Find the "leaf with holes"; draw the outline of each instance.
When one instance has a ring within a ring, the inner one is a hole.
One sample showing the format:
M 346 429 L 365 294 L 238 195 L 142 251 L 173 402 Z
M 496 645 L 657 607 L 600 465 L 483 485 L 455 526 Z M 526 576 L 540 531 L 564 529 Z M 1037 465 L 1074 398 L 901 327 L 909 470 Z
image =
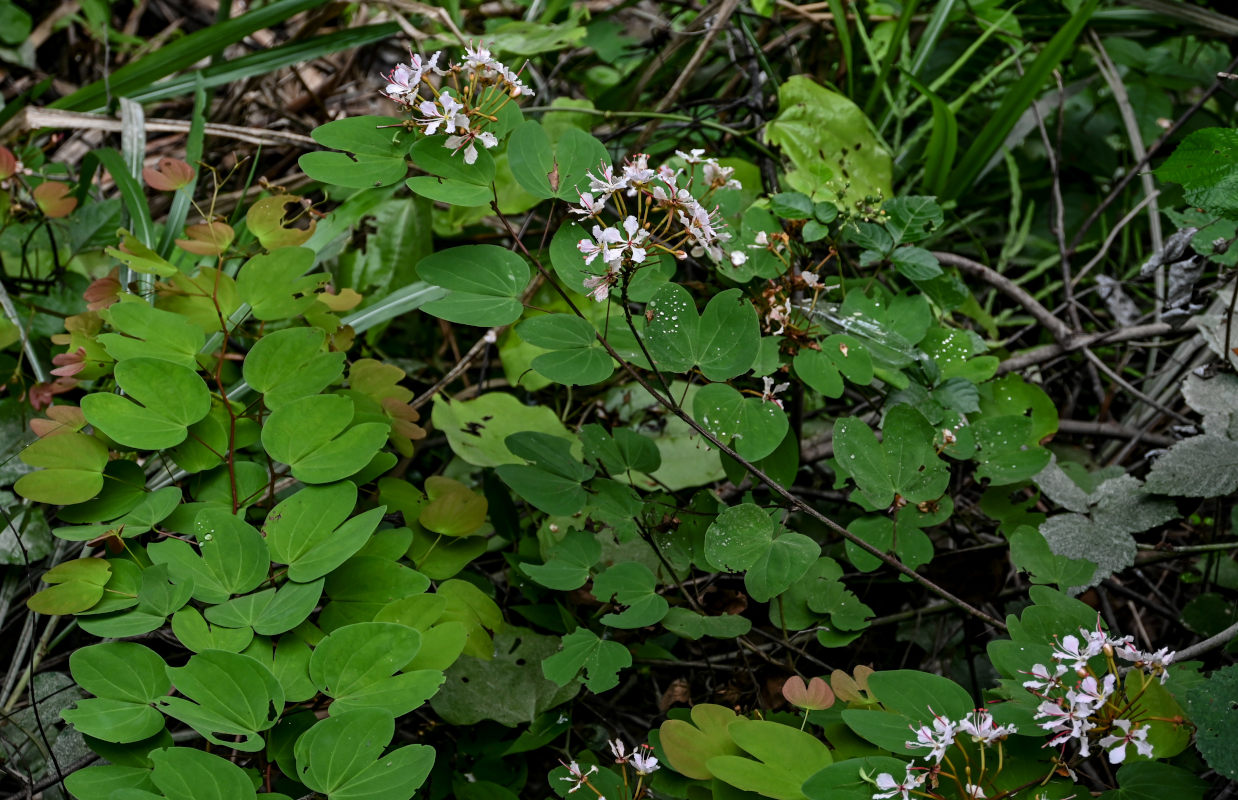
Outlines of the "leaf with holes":
M 167 672 L 181 697 L 164 697 L 158 703 L 164 713 L 192 727 L 213 744 L 249 752 L 261 750 L 266 744 L 259 732 L 269 729 L 279 720 L 285 701 L 283 689 L 276 677 L 259 662 L 245 655 L 215 650 L 209 650 L 191 657 L 184 667 L 168 668 Z

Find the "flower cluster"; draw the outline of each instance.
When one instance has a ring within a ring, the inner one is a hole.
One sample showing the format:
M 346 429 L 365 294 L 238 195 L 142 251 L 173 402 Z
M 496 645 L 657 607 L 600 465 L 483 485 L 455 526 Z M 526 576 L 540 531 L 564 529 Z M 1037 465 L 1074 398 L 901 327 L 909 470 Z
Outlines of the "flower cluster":
M 498 138 L 485 127 L 496 120 L 496 113 L 511 99 L 535 94 L 522 80 L 519 74 L 497 60 L 485 45 L 467 46 L 463 62 L 439 67 L 441 50 L 424 59 L 421 54 L 410 53 L 410 63 L 400 64 L 383 76 L 387 83 L 382 93 L 413 116 L 405 126 L 420 129 L 427 135 L 448 134 L 445 146 L 455 152 L 463 151 L 465 163 L 474 164 L 478 157 L 477 144 L 487 149 L 497 146 Z M 431 76 L 439 76 L 441 86 L 436 87 Z
M 1149 653 L 1134 647 L 1132 636 L 1112 637 L 1099 628 L 1095 630 L 1080 629 L 1080 636 L 1066 635 L 1059 640 L 1052 655 L 1055 664 L 1052 669 L 1041 664 L 1035 664 L 1023 686 L 1042 700 L 1034 717 L 1041 720 L 1040 727 L 1052 734 L 1051 744 L 1064 744 L 1073 739 L 1078 741 L 1079 755 L 1087 757 L 1090 753 L 1092 731 L 1109 733 L 1098 740 L 1100 747 L 1108 751 L 1108 760 L 1114 764 L 1123 763 L 1127 754 L 1127 745 L 1132 745 L 1139 754 L 1151 757 L 1154 751 L 1147 740 L 1148 728 L 1135 720 L 1117 715 L 1133 715 L 1135 699 L 1126 697 L 1119 687 L 1116 658 L 1127 662 L 1164 682 L 1168 678 L 1167 668 L 1175 656 L 1168 648 Z M 1092 669 L 1091 661 L 1104 655 L 1108 670 L 1101 675 Z
M 987 709 L 978 709 L 956 721 L 935 714 L 931 724 L 911 728 L 914 738 L 906 742 L 907 749 L 921 751 L 920 757 L 929 763 L 925 767 L 908 764 L 904 775 L 899 779 L 889 772 L 876 775 L 875 782 L 878 791 L 873 794 L 873 800 L 887 800 L 895 797 L 906 800 L 932 777 L 936 780 L 939 775 L 958 778 L 965 798 L 981 798 L 985 796 L 979 785 L 972 783 L 966 778 L 983 779 L 983 766 L 974 776 L 969 765 L 965 775 L 953 775 L 943 770 L 943 762 L 948 770 L 954 770 L 946 753 L 959 741 L 968 740 L 984 748 L 999 745 L 1007 737 L 1017 732 L 1015 725 L 999 725 Z
M 716 262 L 728 257 L 722 245 L 732 237 L 722 229 L 719 211 L 705 205 L 717 190 L 741 188 L 732 168 L 721 166 L 716 159 L 705 158 L 703 149 L 675 153 L 687 167 L 675 168 L 667 163 L 651 168 L 647 154 L 636 154 L 617 171 L 611 164 L 602 165 L 597 174 L 588 173 L 588 191 L 580 193 L 580 202 L 568 209 L 583 223 L 592 220 L 592 237 L 583 238 L 576 244 L 587 265 L 593 265 L 600 255 L 603 271 L 584 281 L 597 302 L 606 300 L 612 287 L 618 284 L 625 268 L 634 269 L 645 263 L 651 250 L 680 258 L 707 255 Z M 617 213 L 619 223 L 611 227 L 601 219 L 612 206 Z

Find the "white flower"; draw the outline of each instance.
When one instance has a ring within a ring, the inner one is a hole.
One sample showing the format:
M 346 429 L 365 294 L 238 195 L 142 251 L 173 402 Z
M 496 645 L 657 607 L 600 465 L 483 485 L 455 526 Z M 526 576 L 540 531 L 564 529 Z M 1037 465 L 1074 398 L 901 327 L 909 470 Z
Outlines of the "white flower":
M 580 203 L 579 207 L 573 206 L 569 206 L 569 211 L 583 218 L 594 217 L 600 215 L 605 209 L 605 202 L 603 198 L 595 201 L 591 192 L 585 192 L 580 194 Z
M 648 155 L 642 153 L 637 155 L 623 166 L 622 177 L 628 188 L 626 194 L 630 197 L 635 196 L 638 189 L 652 180 L 658 174 L 648 166 Z
M 481 78 L 487 78 L 492 77 L 498 73 L 498 68 L 507 69 L 493 58 L 491 53 L 484 43 L 474 46 L 466 46 L 464 64 L 465 68 Z
M 568 793 L 574 793 L 584 785 L 587 781 L 588 777 L 598 771 L 597 765 L 591 765 L 587 771 L 582 771 L 576 760 L 566 766 L 570 774 L 569 776 L 560 778 L 560 780 L 576 783 L 568 791 Z
M 823 286 L 819 277 L 816 273 L 808 271 L 802 271 L 800 274 L 801 279 L 803 280 L 807 288 L 815 290 Z
M 463 134 L 449 136 L 443 145 L 454 152 L 464 148 L 464 163 L 471 165 L 477 161 L 478 153 L 475 143 L 480 141 L 487 150 L 497 146 L 498 142 L 497 138 L 492 132 L 465 130 Z
M 628 250 L 631 260 L 637 263 L 643 263 L 646 257 L 646 249 L 640 245 L 649 238 L 650 234 L 642 228 L 639 220 L 634 216 L 629 215 L 623 222 L 623 227 L 627 234 L 626 238 L 619 239 L 624 249 Z
M 755 244 L 761 246 L 768 246 L 769 242 L 768 233 L 765 231 L 758 231 L 754 238 Z
M 1091 675 L 1084 677 L 1074 689 L 1067 692 L 1067 698 L 1081 707 L 1085 708 L 1092 712 L 1097 711 L 1103 707 L 1108 699 L 1114 692 L 1116 684 L 1116 676 L 1112 674 L 1106 674 L 1101 682 Z
M 1086 669 L 1089 660 L 1100 653 L 1103 643 L 1098 643 L 1093 640 L 1087 640 L 1087 646 L 1083 646 L 1078 638 L 1073 635 L 1067 635 L 1061 639 L 1053 653 L 1053 659 L 1060 661 L 1071 661 L 1070 668 L 1078 671 Z
M 583 285 L 590 290 L 588 294 L 593 297 L 596 302 L 603 302 L 608 298 L 610 289 L 618 282 L 619 274 L 612 265 L 608 264 L 606 274 L 590 276 L 583 281 Z
M 600 177 L 595 176 L 590 172 L 586 172 L 586 177 L 590 180 L 589 192 L 600 193 L 600 200 L 603 202 L 613 194 L 626 189 L 628 185 L 626 180 L 623 176 L 615 177 L 613 165 L 602 165 Z
M 426 135 L 434 135 L 438 129 L 440 125 L 444 126 L 444 131 L 449 134 L 455 133 L 458 126 L 467 126 L 467 119 L 462 113 L 464 106 L 444 90 L 440 95 L 437 101 L 429 100 L 422 101 L 418 107 L 423 117 L 421 123 L 424 127 Z
M 526 96 L 531 97 L 535 96 L 535 92 L 524 83 L 516 72 L 502 65 L 499 65 L 499 75 L 506 84 L 508 89 L 508 93 L 513 97 Z
M 1056 744 L 1066 739 L 1075 738 L 1080 741 L 1080 754 L 1086 757 L 1089 753 L 1089 744 L 1086 734 L 1097 726 L 1088 719 L 1088 710 L 1073 703 L 1068 705 L 1060 701 L 1045 700 L 1040 705 L 1034 719 L 1048 718 L 1046 722 L 1039 723 L 1040 727 L 1055 734 L 1049 742 Z
M 909 800 L 910 794 L 922 785 L 926 778 L 926 772 L 914 772 L 910 763 L 906 768 L 906 773 L 901 781 L 896 781 L 891 773 L 880 773 L 875 780 L 876 787 L 884 791 L 873 794 L 873 800 L 884 800 L 898 796 L 902 800 Z
M 964 787 L 965 796 L 971 800 L 984 800 L 986 797 L 981 787 L 967 782 Z
M 683 160 L 686 164 L 693 165 L 704 162 L 703 157 L 706 151 L 703 149 L 692 149 L 687 153 L 676 149 L 675 154 Z
M 785 391 L 789 387 L 789 383 L 786 382 L 774 385 L 774 379 L 765 375 L 762 380 L 763 380 L 764 387 L 762 397 L 762 402 L 771 402 L 775 404 L 780 408 L 784 408 L 782 401 L 774 396 Z
M 1054 673 L 1050 675 L 1047 667 L 1041 664 L 1035 664 L 1029 674 L 1034 679 L 1023 683 L 1024 687 L 1036 694 L 1040 694 L 1062 686 L 1061 678 L 1069 669 L 1064 663 L 1055 665 Z
M 426 73 L 436 69 L 436 65 L 441 52 L 436 52 L 428 59 L 424 60 L 420 54 L 411 54 L 410 65 L 400 64 L 385 77 L 388 83 L 384 93 L 392 99 L 399 101 L 406 95 L 417 95 L 420 82 Z
M 650 753 L 645 752 L 647 745 L 643 745 L 640 749 L 632 754 L 630 761 L 638 774 L 643 775 L 649 775 L 656 771 L 659 767 L 658 759 Z
M 1016 725 L 997 725 L 989 712 L 984 709 L 977 709 L 969 716 L 957 723 L 958 732 L 969 734 L 974 742 L 986 745 L 1003 739 L 1017 732 Z
M 710 159 L 704 163 L 704 177 L 711 189 L 742 189 L 742 184 L 733 178 L 735 168 L 719 166 L 716 160 Z
M 911 729 L 915 735 L 915 740 L 906 742 L 905 746 L 909 749 L 916 749 L 929 748 L 929 753 L 924 757 L 938 763 L 943 759 L 946 751 L 954 744 L 957 727 L 956 723 L 939 716 L 935 716 L 931 727 L 924 725 Z
M 1099 743 L 1103 748 L 1110 748 L 1108 758 L 1111 764 L 1119 764 L 1123 762 L 1126 756 L 1126 744 L 1134 744 L 1137 752 L 1141 755 L 1148 757 L 1153 757 L 1153 750 L 1151 744 L 1147 742 L 1148 731 L 1147 727 L 1139 727 L 1132 730 L 1132 724 L 1130 720 L 1122 719 L 1114 719 L 1113 724 L 1121 731 L 1121 735 L 1111 735 L 1103 737 Z
M 1163 648 L 1151 653 L 1141 651 L 1128 644 L 1118 651 L 1118 655 L 1126 660 L 1133 662 L 1136 666 L 1144 670 L 1147 674 L 1160 676 L 1160 681 L 1163 685 L 1168 677 L 1168 666 L 1174 662 L 1176 654 L 1167 648 Z
M 609 747 L 615 759 L 616 763 L 626 763 L 630 755 L 626 752 L 626 746 L 621 739 L 616 738 L 609 741 Z
M 577 243 L 577 248 L 585 257 L 585 265 L 591 264 L 599 254 L 606 263 L 621 258 L 621 250 L 612 249 L 614 245 L 621 241 L 621 234 L 617 229 L 595 225 L 593 229 L 593 239 L 583 238 Z
M 734 267 L 739 267 L 746 263 L 748 259 L 747 254 L 742 251 L 731 251 L 729 255 L 729 260 Z

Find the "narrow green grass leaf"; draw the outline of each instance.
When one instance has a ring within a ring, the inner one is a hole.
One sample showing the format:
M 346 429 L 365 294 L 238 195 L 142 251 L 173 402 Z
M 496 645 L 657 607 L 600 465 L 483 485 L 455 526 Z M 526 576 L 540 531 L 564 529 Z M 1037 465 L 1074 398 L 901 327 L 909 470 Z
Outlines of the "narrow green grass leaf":
M 1028 68 L 1024 74 L 1007 92 L 1003 101 L 962 157 L 959 167 L 951 177 L 943 200 L 956 199 L 970 188 L 991 156 L 996 152 L 1021 115 L 1034 101 L 1041 88 L 1061 62 L 1073 49 L 1077 40 L 1098 4 L 1099 0 L 1088 0 L 1053 37 Z
M 113 178 L 120 193 L 131 220 L 132 232 L 143 244 L 150 246 L 154 240 L 154 233 L 150 210 L 143 189 L 130 173 L 125 160 L 120 153 L 110 148 L 100 148 L 92 153 Z
M 112 97 L 134 95 L 157 80 L 186 68 L 203 59 L 220 53 L 228 46 L 259 30 L 278 24 L 301 12 L 326 4 L 327 0 L 277 0 L 268 5 L 234 19 L 197 31 L 167 45 L 113 72 L 106 81 L 102 79 L 52 103 L 50 107 L 78 111 L 97 111 L 106 106 Z

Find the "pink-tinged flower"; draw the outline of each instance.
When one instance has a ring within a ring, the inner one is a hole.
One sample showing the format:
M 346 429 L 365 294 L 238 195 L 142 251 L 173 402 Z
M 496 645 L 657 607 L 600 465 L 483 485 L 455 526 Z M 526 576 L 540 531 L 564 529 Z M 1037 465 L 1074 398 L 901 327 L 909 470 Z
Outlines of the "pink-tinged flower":
M 626 746 L 620 738 L 609 740 L 609 746 L 616 763 L 626 763 L 630 755 L 626 750 Z
M 766 315 L 766 324 L 770 328 L 772 335 L 779 335 L 783 333 L 787 324 L 790 320 L 791 308 L 791 299 L 788 297 L 783 304 L 772 306 Z M 774 328 L 775 324 L 779 327 Z
M 559 779 L 561 780 L 575 783 L 575 785 L 568 789 L 568 793 L 574 793 L 586 784 L 589 776 L 599 771 L 597 765 L 591 765 L 588 770 L 582 770 L 576 761 L 573 761 L 565 765 L 571 775 Z
M 657 758 L 652 755 L 651 748 L 647 745 L 642 745 L 631 755 L 631 762 L 637 773 L 641 775 L 647 775 L 651 774 L 660 768 Z
M 1057 702 L 1045 700 L 1040 705 L 1034 719 L 1047 718 L 1045 722 L 1038 723 L 1041 728 L 1055 734 L 1050 740 L 1050 744 L 1056 744 L 1071 738 L 1079 739 L 1080 744 L 1080 754 L 1086 757 L 1089 753 L 1089 743 L 1086 734 L 1097 726 L 1088 717 L 1088 710 L 1072 703 L 1068 704 L 1062 701 Z
M 1042 694 L 1062 686 L 1061 677 L 1067 673 L 1068 667 L 1063 664 L 1055 665 L 1054 672 L 1050 674 L 1047 667 L 1041 664 L 1035 664 L 1029 674 L 1034 679 L 1023 682 L 1023 686 L 1035 694 Z
M 643 263 L 646 258 L 646 250 L 642 245 L 649 238 L 650 234 L 642 228 L 639 220 L 634 216 L 629 215 L 622 224 L 627 236 L 620 239 L 623 249 L 627 251 L 631 260 L 637 263 Z
M 675 155 L 682 159 L 687 165 L 695 165 L 704 161 L 703 157 L 706 151 L 703 149 L 692 149 L 687 152 L 676 150 Z
M 935 716 L 931 727 L 926 725 L 911 728 L 916 738 L 912 741 L 908 741 L 905 746 L 909 749 L 929 749 L 929 753 L 924 757 L 939 764 L 948 749 L 954 744 L 957 727 L 956 723 L 939 716 Z
M 742 189 L 742 184 L 733 177 L 735 170 L 731 167 L 720 167 L 716 161 L 711 159 L 705 162 L 703 172 L 705 181 L 711 189 Z
M 1112 674 L 1106 674 L 1101 682 L 1091 675 L 1085 676 L 1074 689 L 1067 692 L 1067 698 L 1075 704 L 1092 712 L 1097 711 L 1104 706 L 1109 697 L 1114 693 L 1116 682 L 1116 676 Z
M 615 193 L 624 190 L 628 187 L 626 179 L 622 176 L 615 177 L 613 166 L 608 164 L 601 167 L 600 176 L 595 176 L 590 172 L 586 172 L 586 176 L 589 180 L 589 192 L 600 193 L 600 200 L 603 202 Z
M 465 51 L 464 65 L 466 69 L 483 78 L 493 77 L 497 72 L 497 68 L 503 66 L 492 55 L 490 50 L 483 42 L 475 46 L 466 46 Z
M 462 133 L 450 136 L 444 141 L 444 146 L 458 153 L 463 147 L 464 159 L 465 163 L 471 165 L 478 160 L 478 152 L 475 144 L 480 141 L 487 150 L 497 146 L 498 142 L 497 137 L 491 132 L 463 129 Z
M 1137 727 L 1132 729 L 1132 721 L 1125 719 L 1114 719 L 1113 724 L 1118 729 L 1121 735 L 1109 735 L 1102 738 L 1099 743 L 1101 747 L 1109 749 L 1108 758 L 1111 764 L 1119 764 L 1123 762 L 1126 756 L 1126 748 L 1127 744 L 1133 744 L 1138 754 L 1148 757 L 1153 757 L 1153 748 L 1147 740 L 1148 732 L 1147 727 Z
M 1117 655 L 1125 660 L 1133 662 L 1135 666 L 1143 670 L 1149 675 L 1159 675 L 1161 684 L 1165 683 L 1168 677 L 1168 668 L 1174 661 L 1176 654 L 1167 648 L 1163 648 L 1151 653 L 1139 650 L 1128 643 L 1127 645 L 1117 651 Z
M 1089 641 L 1086 645 L 1073 635 L 1067 635 L 1061 639 L 1053 653 L 1053 659 L 1060 661 L 1070 661 L 1069 667 L 1077 671 L 1086 669 L 1090 659 L 1101 652 L 1100 645 Z
M 593 194 L 589 192 L 585 192 L 580 194 L 580 202 L 579 207 L 575 206 L 569 206 L 570 212 L 583 218 L 595 217 L 601 214 L 605 209 L 605 201 L 603 197 L 595 201 Z
M 444 90 L 439 96 L 437 102 L 433 100 L 424 100 L 419 104 L 418 109 L 422 115 L 420 122 L 423 126 L 426 135 L 434 135 L 442 125 L 445 133 L 451 134 L 456 132 L 458 126 L 467 127 L 467 119 L 462 113 L 464 106 Z
M 999 741 L 1017 732 L 1016 725 L 997 725 L 991 714 L 986 709 L 977 709 L 969 716 L 957 723 L 959 733 L 964 733 L 970 736 L 974 742 L 986 745 Z
M 608 266 L 608 271 L 601 275 L 596 275 L 586 278 L 583 282 L 584 287 L 590 290 L 588 293 L 596 302 L 603 302 L 608 298 L 610 289 L 618 282 L 619 273 Z
M 389 82 L 384 92 L 389 98 L 403 103 L 410 96 L 415 97 L 418 93 L 420 83 L 424 75 L 428 72 L 435 69 L 440 52 L 436 52 L 428 59 L 424 60 L 420 54 L 412 54 L 409 65 L 399 64 L 388 74 L 383 77 Z
M 767 376 L 762 378 L 764 386 L 762 394 L 762 401 L 775 403 L 779 408 L 784 408 L 782 401 L 776 398 L 776 395 L 783 392 L 788 388 L 790 384 L 786 382 L 775 385 L 773 378 Z
M 801 271 L 800 276 L 806 287 L 814 291 L 824 287 L 819 277 L 816 273 L 809 271 Z
M 897 797 L 901 800 L 909 800 L 911 793 L 917 790 L 924 782 L 926 778 L 926 773 L 919 771 L 915 771 L 911 765 L 907 765 L 905 774 L 901 781 L 895 779 L 891 773 L 881 773 L 876 776 L 875 783 L 880 792 L 873 794 L 873 800 L 884 800 Z
M 623 166 L 622 177 L 628 187 L 626 194 L 630 197 L 635 195 L 637 190 L 653 180 L 657 173 L 648 166 L 648 155 L 642 153 L 636 155 Z
M 585 264 L 590 265 L 599 254 L 606 263 L 621 258 L 621 250 L 613 247 L 621 241 L 621 235 L 618 229 L 594 225 L 593 230 L 593 239 L 583 238 L 577 243 L 577 248 L 585 257 Z

